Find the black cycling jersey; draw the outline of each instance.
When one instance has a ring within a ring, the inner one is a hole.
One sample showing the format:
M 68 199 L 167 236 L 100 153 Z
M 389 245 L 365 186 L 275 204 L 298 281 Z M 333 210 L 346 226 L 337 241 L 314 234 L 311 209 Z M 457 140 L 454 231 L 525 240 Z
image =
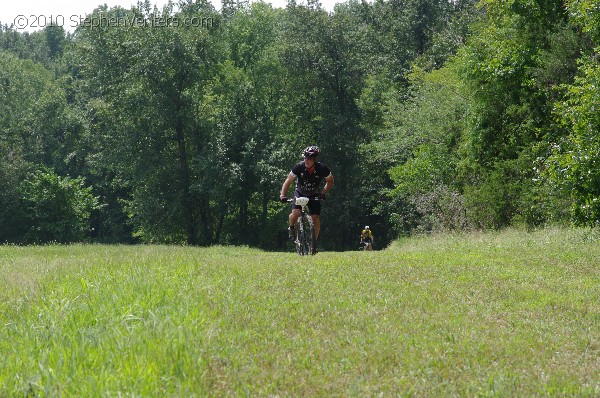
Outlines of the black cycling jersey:
M 303 161 L 292 167 L 291 174 L 297 177 L 296 184 L 296 191 L 305 196 L 313 196 L 319 194 L 319 187 L 321 180 L 331 176 L 330 168 L 319 162 L 315 162 L 314 170 L 310 174 Z

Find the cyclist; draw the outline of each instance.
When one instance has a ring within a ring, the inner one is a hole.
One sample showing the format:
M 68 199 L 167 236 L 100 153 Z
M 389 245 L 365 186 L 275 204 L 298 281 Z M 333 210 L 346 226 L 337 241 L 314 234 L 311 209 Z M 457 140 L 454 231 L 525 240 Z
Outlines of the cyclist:
M 287 192 L 294 180 L 297 178 L 294 194 L 294 198 L 303 197 L 324 199 L 334 183 L 334 178 L 329 168 L 320 162 L 317 162 L 316 159 L 320 152 L 318 146 L 309 146 L 303 150 L 303 161 L 294 165 L 283 184 L 280 193 L 280 199 L 283 203 L 287 202 Z M 309 213 L 313 221 L 315 229 L 315 238 L 318 240 L 320 229 L 320 215 L 321 205 L 319 200 L 311 200 L 308 204 Z M 291 240 L 294 240 L 294 226 L 300 214 L 301 206 L 297 206 L 292 201 L 292 210 L 289 216 L 289 222 L 288 233 Z M 325 184 L 322 190 L 320 190 L 321 181 L 325 179 Z
M 361 243 L 362 244 L 366 244 L 366 250 L 372 250 L 373 236 L 372 232 L 369 227 L 369 225 L 365 226 L 360 235 Z

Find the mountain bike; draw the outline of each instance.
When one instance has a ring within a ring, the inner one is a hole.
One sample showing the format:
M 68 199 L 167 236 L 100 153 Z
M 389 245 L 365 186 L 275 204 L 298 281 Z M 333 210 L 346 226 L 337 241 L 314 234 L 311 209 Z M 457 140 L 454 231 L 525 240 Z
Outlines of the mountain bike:
M 316 254 L 316 239 L 314 223 L 311 216 L 309 215 L 307 207 L 310 200 L 318 200 L 318 198 L 310 199 L 306 197 L 295 198 L 295 204 L 301 206 L 300 215 L 294 226 L 295 234 L 294 242 L 297 255 L 312 255 Z M 294 198 L 287 201 L 290 203 L 294 202 Z
M 372 249 L 372 244 L 373 243 L 362 240 L 364 241 L 359 242 L 361 243 L 360 244 L 359 250 L 364 251 L 371 251 Z

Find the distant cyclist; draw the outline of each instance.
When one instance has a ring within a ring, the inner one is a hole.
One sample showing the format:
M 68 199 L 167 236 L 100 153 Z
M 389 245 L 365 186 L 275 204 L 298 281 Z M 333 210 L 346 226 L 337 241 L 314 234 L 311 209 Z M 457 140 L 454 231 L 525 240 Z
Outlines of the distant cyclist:
M 334 183 L 334 178 L 329 168 L 320 162 L 317 162 L 316 159 L 320 152 L 318 146 L 310 146 L 305 148 L 302 154 L 304 160 L 294 165 L 283 184 L 280 193 L 280 199 L 283 203 L 287 202 L 287 192 L 294 180 L 297 178 L 294 194 L 294 198 L 301 197 L 307 197 L 310 199 L 324 199 Z M 318 241 L 320 229 L 320 215 L 321 205 L 319 200 L 311 200 L 308 204 L 308 209 L 314 224 L 315 230 L 315 236 Z M 294 202 L 292 204 L 292 210 L 289 216 L 289 222 L 288 233 L 291 240 L 294 240 L 294 226 L 300 214 L 301 206 L 296 206 Z M 323 180 L 325 181 L 324 187 L 320 191 L 320 185 Z
M 372 232 L 369 226 L 365 226 L 360 235 L 361 243 L 366 245 L 366 250 L 372 250 L 373 236 Z

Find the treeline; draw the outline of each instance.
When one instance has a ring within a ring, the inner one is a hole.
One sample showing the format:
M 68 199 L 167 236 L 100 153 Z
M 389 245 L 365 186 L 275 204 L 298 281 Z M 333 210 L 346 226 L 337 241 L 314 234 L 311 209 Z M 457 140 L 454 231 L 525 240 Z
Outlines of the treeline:
M 206 1 L 180 0 L 177 7 L 153 8 L 148 1 L 132 9 L 98 7 L 89 17 L 101 23 L 81 25 L 72 34 L 55 25 L 33 33 L 21 33 L 4 24 L 0 32 L 0 241 L 14 243 L 69 242 L 227 244 L 242 244 L 271 249 L 285 248 L 287 208 L 277 202 L 279 187 L 303 148 L 314 143 L 322 148 L 322 159 L 333 171 L 337 181 L 323 209 L 322 247 L 335 250 L 355 248 L 359 229 L 369 223 L 380 246 L 401 234 L 423 231 L 500 228 L 511 225 L 537 226 L 552 223 L 596 225 L 600 217 L 600 105 L 598 49 L 600 21 L 594 0 L 394 0 L 369 3 L 350 0 L 328 13 L 314 0 L 302 4 L 292 0 L 284 10 L 266 4 L 225 1 L 219 13 Z M 207 23 L 164 26 L 138 23 L 157 19 L 168 21 L 202 21 Z M 139 22 L 128 27 L 110 22 L 121 19 Z

